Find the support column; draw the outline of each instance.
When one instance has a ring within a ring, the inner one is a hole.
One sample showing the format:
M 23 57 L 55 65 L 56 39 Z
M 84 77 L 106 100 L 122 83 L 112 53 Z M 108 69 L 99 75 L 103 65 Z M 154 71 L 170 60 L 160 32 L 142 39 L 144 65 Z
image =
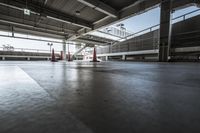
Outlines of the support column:
M 63 52 L 64 51 L 61 51 L 60 54 L 60 60 L 63 60 L 63 55 L 64 57 Z
M 108 56 L 107 57 L 106 55 L 105 60 L 108 61 Z
M 66 60 L 66 42 L 67 41 L 63 40 L 63 60 Z
M 2 60 L 5 60 L 5 57 L 2 57 Z
M 125 61 L 126 61 L 126 55 L 122 55 L 122 60 Z
M 70 47 L 69 49 L 70 44 L 68 42 L 68 62 L 71 61 L 72 61 L 72 59 L 70 53 Z
M 96 52 L 96 48 L 94 46 L 93 55 L 93 62 L 97 62 Z
M 171 14 L 172 0 L 161 0 L 161 8 L 160 25 L 160 37 L 159 54 L 159 61 L 162 62 L 167 62 L 170 57 L 171 38 Z

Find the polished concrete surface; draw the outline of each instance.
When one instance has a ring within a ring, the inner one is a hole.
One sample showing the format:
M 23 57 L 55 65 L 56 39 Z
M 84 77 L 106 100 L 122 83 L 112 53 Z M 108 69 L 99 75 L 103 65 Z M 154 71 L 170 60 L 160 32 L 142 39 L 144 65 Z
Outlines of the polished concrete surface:
M 102 62 L 98 63 L 80 62 L 58 62 L 54 63 L 48 62 L 8 62 L 0 62 L 0 133 L 200 133 L 200 63 L 147 63 L 125 62 Z

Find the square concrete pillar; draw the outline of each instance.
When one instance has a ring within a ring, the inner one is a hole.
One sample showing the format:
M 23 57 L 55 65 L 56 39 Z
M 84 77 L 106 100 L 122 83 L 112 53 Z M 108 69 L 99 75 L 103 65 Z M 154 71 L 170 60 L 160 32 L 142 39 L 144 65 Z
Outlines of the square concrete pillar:
M 106 55 L 105 60 L 108 61 L 108 56 L 107 57 Z
M 66 60 L 66 42 L 67 41 L 63 40 L 63 60 Z
M 171 14 L 172 0 L 161 0 L 161 8 L 160 25 L 160 37 L 159 54 L 159 61 L 162 62 L 167 62 L 169 58 L 170 54 L 171 42 L 171 31 L 172 27 L 171 20 Z
M 122 60 L 125 61 L 126 59 L 126 55 L 122 55 Z

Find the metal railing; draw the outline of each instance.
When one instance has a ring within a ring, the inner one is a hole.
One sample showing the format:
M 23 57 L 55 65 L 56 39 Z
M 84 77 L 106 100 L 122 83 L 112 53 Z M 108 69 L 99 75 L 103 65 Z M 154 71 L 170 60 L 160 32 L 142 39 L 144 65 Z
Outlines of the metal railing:
M 133 33 L 129 31 L 125 28 L 120 29 L 122 28 L 118 28 L 110 26 L 110 27 L 105 28 L 101 30 L 98 30 L 98 32 L 99 32 L 110 35 L 120 38 L 126 37 L 127 36 Z
M 64 42 L 52 40 L 46 39 L 42 39 L 30 37 L 23 37 L 12 35 L 6 35 L 0 34 L 0 37 L 4 37 L 13 38 L 19 39 L 30 40 L 44 42 L 48 42 L 57 43 L 60 44 L 58 43 L 62 44 Z M 9 33 L 9 32 L 8 31 L 8 33 Z
M 116 45 L 116 43 L 128 40 L 129 39 L 130 39 L 143 34 L 156 30 L 160 28 L 160 24 L 159 24 L 152 26 L 148 28 L 142 30 L 132 34 L 120 39 L 113 42 L 111 43 L 114 45 Z M 192 11 L 180 16 L 173 18 L 172 21 L 173 24 L 178 22 L 183 21 L 192 17 L 195 17 L 193 16 L 189 16 L 192 15 L 194 13 L 195 13 L 199 12 L 200 15 L 200 10 L 200 9 L 198 9 L 193 11 Z
M 5 49 L 5 47 L 0 47 L 0 51 L 4 51 L 13 52 L 27 52 L 40 53 L 50 53 L 50 50 L 34 49 L 24 48 L 14 48 L 13 46 L 12 50 L 10 49 Z M 60 53 L 60 51 L 53 51 L 56 53 Z
M 176 20 L 180 19 L 180 18 L 183 18 L 180 21 L 184 21 L 184 20 L 188 19 L 194 16 L 189 16 L 192 15 L 193 13 L 196 13 L 199 12 L 200 15 L 200 9 L 196 9 L 197 10 L 192 11 L 180 16 L 173 18 L 172 21 L 178 22 L 177 21 L 175 21 Z M 189 17 L 187 17 L 188 15 Z M 178 21 L 179 22 L 179 21 Z
M 151 47 L 153 49 L 157 49 L 159 44 L 159 32 L 154 32 L 160 28 L 160 24 L 156 24 L 158 25 L 155 25 L 137 32 L 130 35 L 122 39 L 116 40 L 118 41 L 113 41 L 113 44 L 109 46 L 101 48 L 100 48 L 97 50 L 98 54 L 108 53 L 119 52 L 123 51 L 127 49 L 127 52 L 130 51 L 136 50 L 137 52 L 137 49 L 146 49 L 146 44 L 145 46 L 146 41 L 151 42 L 152 45 L 150 46 L 148 46 L 148 48 Z M 178 22 L 183 21 L 190 18 L 194 17 L 194 13 L 196 17 L 196 15 L 200 14 L 200 9 L 199 9 L 192 11 L 180 16 L 171 19 L 173 24 Z M 151 31 L 152 33 L 150 38 L 143 38 L 143 36 L 139 36 L 146 33 L 150 33 Z M 132 45 L 135 48 L 131 48 Z M 134 39 L 131 38 L 135 38 L 136 39 Z M 118 42 L 121 41 L 121 43 Z M 196 14 L 197 13 L 199 14 Z M 133 45 L 134 44 L 136 45 Z

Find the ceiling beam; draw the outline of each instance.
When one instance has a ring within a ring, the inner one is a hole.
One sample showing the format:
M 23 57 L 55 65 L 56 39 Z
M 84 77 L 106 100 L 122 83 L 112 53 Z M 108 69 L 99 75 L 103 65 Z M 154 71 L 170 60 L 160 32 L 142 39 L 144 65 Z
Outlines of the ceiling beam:
M 99 41 L 87 38 L 79 38 L 74 41 L 78 42 L 82 42 L 87 44 L 91 44 L 103 46 L 108 45 L 108 42 Z
M 35 25 L 35 21 L 25 18 L 23 20 L 19 18 L 14 16 L 8 15 L 4 13 L 0 14 L 0 24 L 13 26 L 16 27 L 23 29 L 27 29 L 33 32 L 35 31 L 39 32 L 38 31 L 44 32 L 48 34 L 48 33 L 62 36 L 66 36 L 75 34 L 75 31 L 67 29 L 64 29 L 59 27 L 55 25 L 44 23 L 40 23 L 40 25 L 36 26 Z
M 119 18 L 117 19 L 109 18 L 105 21 L 103 21 L 94 25 L 94 29 L 98 29 L 102 27 L 104 27 L 110 25 L 111 25 L 118 22 L 139 14 L 151 9 L 156 5 L 160 3 L 160 0 L 143 0 L 135 2 L 127 7 L 126 7 L 119 11 Z
M 140 14 L 149 10 L 153 8 L 154 8 L 160 4 L 160 0 L 141 0 L 140 2 L 136 2 L 129 6 L 124 8 L 120 11 L 119 12 L 119 17 L 117 18 L 108 17 L 102 21 L 97 22 L 99 23 L 94 23 L 93 30 L 95 30 L 106 27 L 121 21 L 136 15 Z M 181 7 L 182 8 L 187 5 L 196 3 L 196 0 L 173 0 L 173 9 L 177 9 Z M 83 30 L 79 30 L 77 35 L 70 37 L 69 40 L 73 40 L 85 35 L 89 32 L 92 32 L 92 30 L 85 30 L 81 29 Z
M 13 26 L 12 26 L 9 24 L 2 24 L 4 23 L 0 24 L 0 30 L 6 32 L 14 33 L 15 36 L 15 33 L 26 35 L 31 35 L 44 37 L 51 38 L 60 39 L 64 39 L 63 35 L 58 33 L 57 34 L 43 31 L 44 30 L 37 30 L 36 28 L 36 30 L 25 28 L 21 28 Z M 11 36 L 12 36 L 11 34 L 9 35 L 5 35 L 10 37 Z
M 40 27 L 35 27 L 31 25 L 27 24 L 24 24 L 20 23 L 7 20 L 1 19 L 0 18 L 0 23 L 3 23 L 9 25 L 23 27 L 24 29 L 28 29 L 34 31 L 32 30 L 37 31 L 44 32 L 54 34 L 58 34 L 64 36 L 65 33 L 62 31 L 58 31 L 50 29 L 48 29 Z
M 132 16 L 137 15 L 137 13 L 138 13 L 145 10 L 150 8 L 154 6 L 159 3 L 160 3 L 160 0 L 146 0 L 148 1 L 142 0 L 141 4 L 140 2 L 135 2 L 129 6 L 124 8 L 120 11 L 119 12 L 119 17 L 117 18 L 107 17 L 100 21 L 98 21 L 95 23 L 93 23 L 93 30 L 97 30 L 108 26 L 123 20 L 124 19 L 125 19 Z M 85 35 L 89 32 L 92 32 L 92 30 L 84 29 L 82 29 L 78 31 L 77 35 L 74 35 L 69 38 L 69 40 L 74 40 L 80 37 Z M 147 2 L 149 3 L 146 3 Z
M 41 10 L 41 6 L 37 4 L 32 2 L 31 2 L 28 3 L 28 9 L 29 9 L 37 15 L 43 16 L 49 18 L 49 19 L 53 19 L 57 21 L 66 23 L 74 25 L 80 27 L 84 28 L 91 29 L 93 28 L 91 23 L 87 21 L 76 17 L 62 12 L 48 7 L 43 8 L 42 12 L 40 12 Z M 0 4 L 1 3 L 5 5 L 9 5 L 8 6 L 12 7 L 12 6 L 17 8 L 22 9 L 26 8 L 26 1 L 22 0 L 8 0 L 10 1 L 4 0 L 0 0 Z
M 108 5 L 107 5 L 104 3 L 98 0 L 78 0 L 79 2 L 92 8 L 96 10 L 105 14 L 114 18 L 117 18 L 118 16 L 118 14 L 116 10 Z

